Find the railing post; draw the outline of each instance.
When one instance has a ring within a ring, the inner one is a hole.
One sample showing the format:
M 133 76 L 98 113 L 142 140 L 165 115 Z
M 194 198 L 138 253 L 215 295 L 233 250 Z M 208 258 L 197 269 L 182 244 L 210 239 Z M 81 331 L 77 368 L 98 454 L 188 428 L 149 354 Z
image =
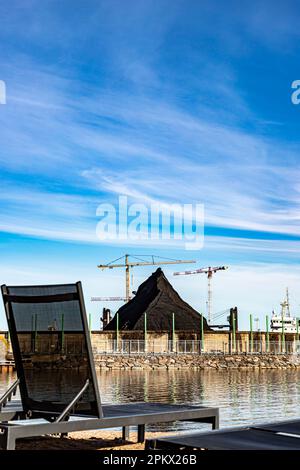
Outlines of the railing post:
M 295 351 L 298 355 L 299 339 L 299 319 L 297 316 L 296 321 L 296 336 L 295 340 L 296 338 L 295 345 Z
M 118 351 L 119 347 L 119 314 L 117 311 L 116 316 L 116 348 Z
M 201 313 L 200 326 L 200 350 L 201 354 L 203 349 L 204 351 L 204 329 L 203 316 Z
M 266 352 L 269 353 L 269 318 L 267 314 L 266 317 Z
M 8 329 L 7 334 L 7 351 L 5 352 L 11 352 L 11 348 L 10 337 L 10 333 Z
M 32 315 L 31 320 L 31 352 L 34 352 L 35 347 L 34 344 L 34 315 Z
M 285 337 L 284 330 L 284 326 L 283 317 L 282 320 L 282 338 L 281 336 L 282 342 L 282 353 L 286 352 L 285 351 Z
M 34 326 L 34 352 L 37 352 L 37 314 L 35 314 L 34 319 L 35 317 Z
M 253 353 L 253 321 L 252 314 L 250 314 L 250 352 Z
M 64 345 L 65 347 L 64 341 L 65 343 L 64 327 L 64 315 L 62 312 L 61 317 L 61 350 L 63 353 L 64 349 Z
M 172 316 L 172 347 L 174 353 L 175 351 L 175 314 L 173 311 Z
M 233 330 L 232 332 L 233 348 L 233 352 L 237 353 L 236 352 L 236 330 L 235 319 L 235 315 L 232 315 L 232 326 Z
M 145 312 L 144 315 L 144 352 L 147 353 L 147 312 Z

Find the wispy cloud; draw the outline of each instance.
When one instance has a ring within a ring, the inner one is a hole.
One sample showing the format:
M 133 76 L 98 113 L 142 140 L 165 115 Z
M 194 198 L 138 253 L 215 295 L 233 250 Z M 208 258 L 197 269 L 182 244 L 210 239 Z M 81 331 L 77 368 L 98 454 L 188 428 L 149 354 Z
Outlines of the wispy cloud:
M 0 109 L 0 161 L 3 183 L 1 194 L 1 231 L 57 240 L 96 243 L 96 208 L 99 202 L 116 202 L 119 194 L 126 195 L 135 201 L 169 203 L 205 203 L 205 223 L 221 230 L 227 228 L 252 231 L 246 235 L 207 237 L 207 250 L 220 246 L 233 253 L 272 253 L 274 257 L 285 254 L 293 263 L 298 252 L 298 242 L 291 239 L 300 235 L 300 192 L 299 137 L 295 134 L 291 140 L 284 133 L 286 129 L 277 116 L 273 119 L 280 131 L 265 133 L 273 128 L 269 118 L 249 99 L 249 86 L 252 94 L 262 94 L 261 85 L 269 85 L 269 74 L 244 86 L 240 61 L 244 59 L 251 72 L 255 57 L 251 57 L 253 41 L 277 46 L 271 27 L 264 35 L 264 27 L 269 21 L 266 6 L 251 6 L 239 15 L 216 15 L 218 8 L 211 2 L 193 3 L 191 13 L 182 2 L 172 2 L 172 12 L 168 2 L 133 2 L 125 6 L 124 2 L 88 2 L 91 8 L 72 12 L 66 26 L 65 7 L 58 8 L 58 2 L 49 2 L 46 7 L 33 0 L 11 13 L 0 7 L 2 25 L 0 36 L 8 44 L 1 71 L 7 84 L 7 104 Z M 297 35 L 295 21 L 290 29 L 286 26 L 291 18 L 289 7 L 282 6 L 282 18 L 273 18 L 277 33 L 288 40 Z M 261 241 L 255 232 L 290 235 L 290 241 Z M 32 16 L 26 31 L 19 26 Z M 211 28 L 212 18 L 216 27 Z
M 89 206 L 93 199 L 89 191 L 100 192 L 102 198 L 112 199 L 116 194 L 124 194 L 143 201 L 176 202 L 200 202 L 206 205 L 206 223 L 210 225 L 299 235 L 300 183 L 300 173 L 295 146 L 267 138 L 256 132 L 249 132 L 242 127 L 224 122 L 217 109 L 208 113 L 206 106 L 200 106 L 196 113 L 157 97 L 142 97 L 133 94 L 119 93 L 102 94 L 92 88 L 89 97 L 80 96 L 80 100 L 73 99 L 72 86 L 78 87 L 77 83 L 39 71 L 36 77 L 34 72 L 28 72 L 33 79 L 22 85 L 20 89 L 16 86 L 8 111 L 2 115 L 1 139 L 6 142 L 6 151 L 9 155 L 2 153 L 2 164 L 4 168 L 25 172 L 27 167 L 32 174 L 54 177 L 61 187 L 65 181 L 71 193 L 80 188 L 82 201 Z M 51 209 L 55 195 L 36 198 L 33 187 L 30 207 L 44 203 Z M 42 82 L 42 89 L 32 88 L 32 83 Z M 60 194 L 60 200 L 65 206 L 67 197 Z M 23 115 L 23 119 L 15 122 L 15 115 Z M 288 158 L 291 164 L 281 165 Z M 24 202 L 29 195 L 24 194 Z

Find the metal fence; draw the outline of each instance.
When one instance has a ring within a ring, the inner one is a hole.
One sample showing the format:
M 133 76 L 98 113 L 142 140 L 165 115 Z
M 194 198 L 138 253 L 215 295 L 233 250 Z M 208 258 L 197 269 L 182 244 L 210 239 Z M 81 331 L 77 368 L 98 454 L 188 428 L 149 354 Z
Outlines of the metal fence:
M 217 355 L 240 354 L 300 354 L 300 341 L 267 341 L 263 340 L 259 341 L 244 340 L 228 341 L 230 340 L 222 341 L 206 340 L 202 341 L 196 340 L 189 340 L 165 341 L 157 339 L 151 340 L 118 340 L 99 340 L 93 348 L 94 355 L 111 354 L 122 354 L 126 355 L 143 354 L 206 354 Z M 66 337 L 63 343 L 57 338 L 48 339 L 39 337 L 34 343 L 20 339 L 21 353 L 30 355 L 35 354 L 56 354 L 79 355 L 85 354 L 85 341 Z
M 52 354 L 58 354 L 77 355 L 75 356 L 86 354 L 85 344 L 83 339 L 81 340 L 77 340 L 66 338 L 64 342 L 62 343 L 59 338 L 54 338 L 48 339 L 42 338 L 38 338 L 33 342 L 20 339 L 20 348 L 23 354 L 31 355 L 33 354 L 37 355 Z
M 218 354 L 222 355 L 235 354 L 300 354 L 300 341 L 287 341 L 289 342 L 273 341 L 268 342 L 262 341 L 229 341 L 221 343 L 216 341 L 183 340 L 175 341 L 164 341 L 126 340 L 105 340 L 97 342 L 97 347 L 93 347 L 94 354 L 123 354 L 127 355 L 142 354 L 210 354 L 214 355 Z

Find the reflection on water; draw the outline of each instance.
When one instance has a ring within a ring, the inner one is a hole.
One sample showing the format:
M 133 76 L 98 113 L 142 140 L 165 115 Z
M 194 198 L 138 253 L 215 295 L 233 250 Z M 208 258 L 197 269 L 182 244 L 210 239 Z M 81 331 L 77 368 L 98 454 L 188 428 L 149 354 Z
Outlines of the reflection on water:
M 72 369 L 60 370 L 51 370 L 51 380 L 49 380 L 49 370 L 41 370 L 37 373 L 33 369 L 25 370 L 28 395 L 38 401 L 46 401 L 55 403 L 55 406 L 61 405 L 63 410 L 67 405 L 82 388 L 87 379 L 87 370 L 76 370 Z M 86 403 L 95 401 L 94 393 L 92 387 L 89 387 L 82 398 L 82 402 Z M 89 410 L 90 406 L 86 405 L 84 409 Z
M 241 371 L 188 370 L 162 371 L 115 371 L 98 373 L 102 402 L 115 403 L 137 401 L 152 401 L 170 403 L 185 403 L 220 407 L 220 423 L 222 427 L 277 420 L 296 417 L 300 417 L 300 370 L 287 370 Z M 199 424 L 191 423 L 178 423 L 178 424 L 159 426 L 163 430 L 189 430 L 199 428 Z M 0 394 L 14 379 L 14 374 L 1 373 L 0 378 Z M 47 377 L 43 374 L 43 385 L 47 387 Z

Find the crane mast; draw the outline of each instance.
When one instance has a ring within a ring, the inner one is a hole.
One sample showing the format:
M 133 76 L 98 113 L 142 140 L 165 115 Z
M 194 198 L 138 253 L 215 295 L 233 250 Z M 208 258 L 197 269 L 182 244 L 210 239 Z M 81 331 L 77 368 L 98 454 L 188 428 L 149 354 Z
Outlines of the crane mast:
M 217 271 L 229 269 L 228 268 L 227 266 L 219 266 L 217 267 L 212 267 L 202 268 L 194 270 L 178 272 L 175 272 L 172 274 L 177 275 L 185 275 L 200 274 L 202 273 L 207 274 L 208 283 L 207 288 L 207 319 L 209 324 L 211 324 L 212 320 L 212 280 L 213 274 L 217 272 Z

